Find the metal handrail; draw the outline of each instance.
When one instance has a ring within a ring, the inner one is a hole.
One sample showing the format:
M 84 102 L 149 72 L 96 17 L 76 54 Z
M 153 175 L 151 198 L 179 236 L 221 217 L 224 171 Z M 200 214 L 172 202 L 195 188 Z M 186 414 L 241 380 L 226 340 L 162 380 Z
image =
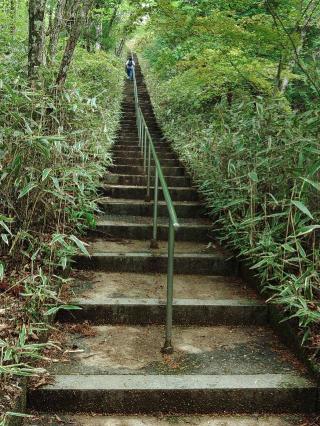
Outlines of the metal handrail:
M 150 248 L 158 248 L 157 236 L 158 220 L 158 201 L 159 183 L 160 183 L 165 201 L 167 206 L 169 218 L 168 253 L 167 286 L 166 321 L 165 341 L 162 350 L 163 353 L 169 354 L 173 353 L 172 338 L 173 292 L 174 259 L 175 237 L 175 233 L 179 228 L 179 224 L 168 186 L 162 170 L 160 162 L 158 158 L 150 132 L 140 106 L 136 76 L 134 66 L 133 69 L 133 80 L 134 88 L 135 108 L 137 120 L 137 124 L 139 139 L 139 144 L 144 161 L 144 172 L 147 177 L 146 201 L 151 201 L 150 191 L 151 177 L 151 159 L 153 159 L 155 171 L 153 210 L 153 230 Z

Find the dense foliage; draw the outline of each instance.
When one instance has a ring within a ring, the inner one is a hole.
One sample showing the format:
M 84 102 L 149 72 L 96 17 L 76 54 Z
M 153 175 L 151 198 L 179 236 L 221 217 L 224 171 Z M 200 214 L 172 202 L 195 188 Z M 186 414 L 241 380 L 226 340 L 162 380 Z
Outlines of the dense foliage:
M 144 70 L 156 111 L 167 136 L 189 169 L 207 200 L 208 209 L 220 231 L 221 240 L 249 262 L 274 302 L 282 305 L 288 317 L 297 317 L 304 332 L 304 340 L 318 349 L 318 340 L 310 332 L 320 320 L 319 288 L 320 201 L 319 89 L 320 85 L 317 47 L 320 40 L 318 19 L 320 10 L 315 2 L 290 0 L 283 2 L 258 2 L 243 0 L 231 3 L 213 0 L 188 2 L 161 0 L 145 30 L 136 39 L 136 45 L 144 59 Z
M 37 69 L 37 80 L 31 82 L 27 75 L 28 68 L 26 40 L 28 19 L 26 6 L 16 10 L 14 31 L 6 9 L 1 10 L 0 53 L 0 94 L 1 98 L 0 119 L 0 287 L 1 291 L 0 322 L 0 371 L 1 385 L 10 387 L 12 376 L 37 374 L 30 361 L 41 357 L 41 351 L 47 344 L 39 344 L 39 339 L 48 327 L 48 318 L 59 309 L 75 307 L 64 305 L 59 293 L 62 285 L 68 278 L 66 273 L 73 255 L 79 251 L 87 252 L 82 236 L 88 227 L 94 227 L 99 180 L 110 162 L 110 150 L 119 123 L 123 80 L 122 61 L 112 53 L 99 50 L 90 53 L 78 42 L 64 87 L 57 91 L 56 79 L 67 33 L 61 33 L 57 55 L 52 64 Z M 2 411 L 6 388 L 0 387 L 0 413 Z

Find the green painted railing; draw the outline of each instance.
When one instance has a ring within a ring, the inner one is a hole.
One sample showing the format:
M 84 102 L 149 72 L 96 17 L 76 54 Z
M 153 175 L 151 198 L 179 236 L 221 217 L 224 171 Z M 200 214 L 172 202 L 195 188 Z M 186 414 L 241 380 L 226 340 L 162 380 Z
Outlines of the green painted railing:
M 168 354 L 173 353 L 172 338 L 172 325 L 173 303 L 174 256 L 175 244 L 175 233 L 179 226 L 178 220 L 167 183 L 162 170 L 160 162 L 158 158 L 152 138 L 140 106 L 136 76 L 133 69 L 133 79 L 134 89 L 135 107 L 139 140 L 139 144 L 144 161 L 144 172 L 147 177 L 146 197 L 146 201 L 151 201 L 151 167 L 153 162 L 155 171 L 154 176 L 154 189 L 153 212 L 153 233 L 150 248 L 158 248 L 157 236 L 158 224 L 158 215 L 159 183 L 161 187 L 168 211 L 169 219 L 168 250 L 167 288 L 166 321 L 166 325 L 165 342 L 161 352 Z

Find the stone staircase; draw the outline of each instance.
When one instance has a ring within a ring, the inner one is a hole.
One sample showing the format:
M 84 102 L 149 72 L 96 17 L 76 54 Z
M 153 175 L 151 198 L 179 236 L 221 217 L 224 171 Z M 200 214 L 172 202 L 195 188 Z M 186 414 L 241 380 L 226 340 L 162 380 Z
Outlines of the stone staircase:
M 303 367 L 281 342 L 270 326 L 268 307 L 249 286 L 237 277 L 237 262 L 214 242 L 214 232 L 205 216 L 201 200 L 188 175 L 165 139 L 156 121 L 139 65 L 136 70 L 141 106 L 154 141 L 170 189 L 181 227 L 176 236 L 173 344 L 176 352 L 171 356 L 163 356 L 160 352 L 164 339 L 168 223 L 166 205 L 162 200 L 159 207 L 159 250 L 149 249 L 152 232 L 152 203 L 145 201 L 146 185 L 136 126 L 132 82 L 126 82 L 121 129 L 113 151 L 114 162 L 102 184 L 101 214 L 90 246 L 91 258 L 77 257 L 78 277 L 74 289 L 74 301 L 83 309 L 61 314 L 58 319 L 65 324 L 67 345 L 74 350 L 69 363 L 53 363 L 50 369 L 55 382 L 29 392 L 28 403 L 30 409 L 48 413 L 98 413 L 108 415 L 150 415 L 159 414 L 192 415 L 204 413 L 298 413 L 315 411 L 318 403 L 317 388 Z M 77 417 L 78 424 L 139 424 L 122 422 L 114 423 L 106 417 L 105 423 Z M 90 333 L 74 332 L 73 324 L 90 323 Z M 289 425 L 286 419 L 270 417 L 270 425 Z M 191 416 L 190 424 L 208 424 Z M 151 417 L 146 417 L 146 424 L 156 424 Z M 231 423 L 251 425 L 251 416 L 247 423 Z

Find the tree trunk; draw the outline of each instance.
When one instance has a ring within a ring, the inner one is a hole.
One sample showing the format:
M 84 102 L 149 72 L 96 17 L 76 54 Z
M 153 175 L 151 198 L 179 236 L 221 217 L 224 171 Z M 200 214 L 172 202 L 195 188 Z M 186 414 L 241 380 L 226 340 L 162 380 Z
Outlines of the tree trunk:
M 46 0 L 29 0 L 29 41 L 28 64 L 28 75 L 31 80 L 35 80 L 38 76 L 39 67 L 43 64 L 44 54 L 45 21 L 44 23 L 46 4 Z
M 76 46 L 88 14 L 92 6 L 93 6 L 94 0 L 79 0 L 77 6 L 76 16 L 73 24 L 70 30 L 69 38 L 67 42 L 56 81 L 59 91 L 63 88 L 71 62 L 73 57 L 74 51 Z
M 289 66 L 292 70 L 294 66 L 299 60 L 299 56 L 303 48 L 304 40 L 306 35 L 306 31 L 303 29 L 300 34 L 300 38 L 301 38 L 299 46 L 298 45 L 295 49 L 295 55 L 294 57 L 289 64 Z M 285 77 L 282 82 L 281 87 L 281 91 L 283 94 L 286 90 L 289 84 L 289 79 L 286 77 Z
M 283 66 L 283 62 L 282 55 L 280 55 L 279 63 L 278 64 L 276 77 L 275 81 L 276 85 L 275 83 L 276 90 L 281 90 L 281 79 Z
M 17 9 L 16 0 L 10 0 L 10 9 L 11 27 L 11 32 L 13 35 L 16 31 L 16 21 L 17 17 L 16 15 Z
M 95 47 L 97 51 L 101 50 L 101 43 L 103 28 L 102 29 L 102 24 L 101 19 L 100 21 L 96 23 L 96 28 L 95 26 L 96 32 L 96 43 Z
M 115 7 L 113 11 L 112 15 L 109 22 L 105 33 L 105 37 L 109 37 L 114 23 L 117 16 L 119 6 L 121 2 L 121 0 Z
M 48 59 L 51 63 L 54 59 L 56 54 L 59 38 L 60 33 L 62 28 L 63 21 L 66 3 L 66 0 L 58 0 L 55 13 L 49 44 L 48 51 Z

